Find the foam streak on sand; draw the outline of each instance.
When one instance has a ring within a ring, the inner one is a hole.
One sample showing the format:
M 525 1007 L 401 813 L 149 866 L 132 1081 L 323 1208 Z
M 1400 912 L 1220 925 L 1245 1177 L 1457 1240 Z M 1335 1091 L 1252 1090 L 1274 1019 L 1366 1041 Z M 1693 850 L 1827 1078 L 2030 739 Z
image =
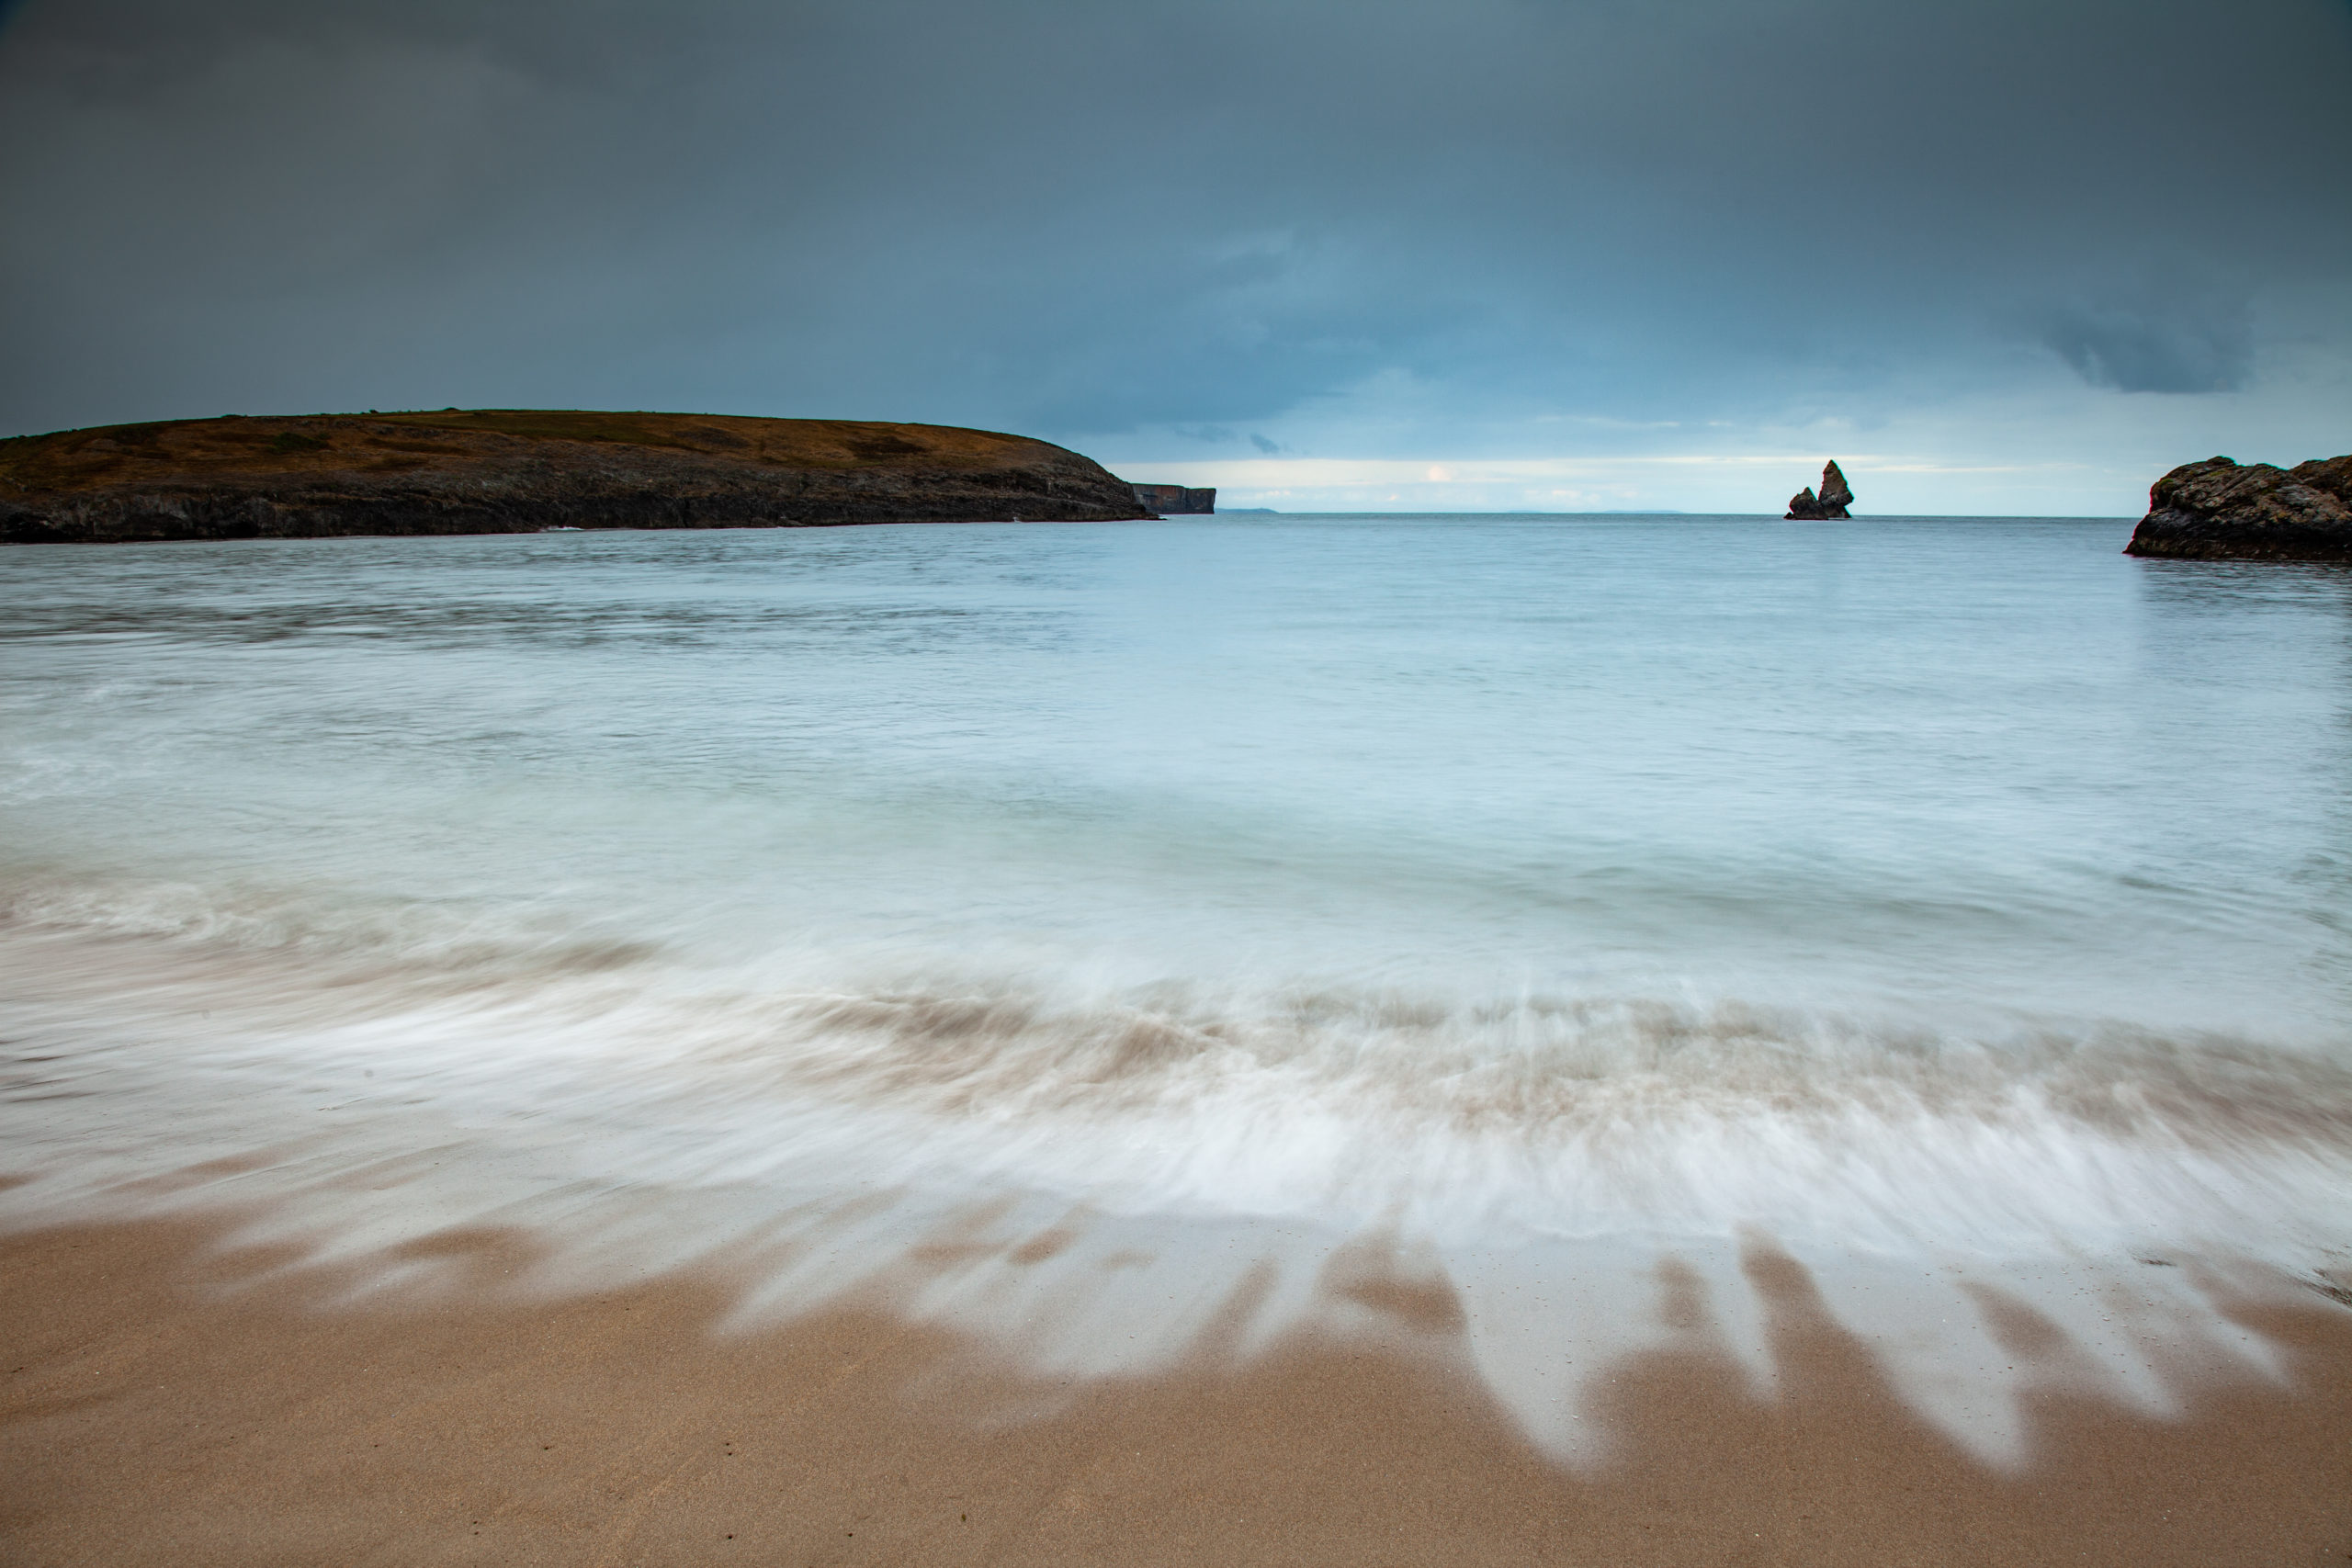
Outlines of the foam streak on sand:
M 1621 1005 L 1561 1010 L 1545 1043 L 1495 1069 L 1489 1017 L 1373 998 L 1350 1010 L 1328 995 L 1238 1018 L 1105 1005 L 1075 1013 L 1009 995 L 694 992 L 657 964 L 601 956 L 580 976 L 455 987 L 447 970 L 373 980 L 306 981 L 304 965 L 143 938 L 23 931 L 0 946 L 16 1057 L 0 1118 L 28 1180 L 6 1196 L 19 1216 L 147 1214 L 231 1202 L 247 1213 L 245 1239 L 299 1245 L 344 1266 L 373 1257 L 390 1285 L 432 1271 L 431 1235 L 521 1226 L 542 1242 L 534 1278 L 553 1292 L 719 1260 L 744 1284 L 746 1322 L 882 1294 L 903 1311 L 1017 1344 L 1037 1367 L 1097 1377 L 1177 1365 L 1238 1298 L 1252 1304 L 1230 1327 L 1242 1348 L 1353 1315 L 1330 1270 L 1372 1235 L 1464 1303 L 1467 1356 L 1526 1432 L 1562 1459 L 1593 1452 L 1583 1379 L 1655 1337 L 1645 1280 L 1669 1256 L 1741 1301 L 1740 1247 L 1761 1235 L 1813 1263 L 1834 1311 L 1873 1335 L 1895 1387 L 1991 1463 L 2022 1458 L 2021 1402 L 2047 1369 L 2006 1363 L 1976 1292 L 2028 1300 L 2113 1392 L 2156 1410 L 2169 1399 L 2155 1366 L 2184 1348 L 2262 1361 L 2189 1273 L 2139 1258 L 2325 1280 L 2339 1218 L 2352 1204 L 2352 1089 L 2323 1062 L 2224 1042 L 2036 1043 L 2023 1049 L 1897 1040 Z M 1770 1376 L 1758 1319 L 1725 1341 Z
M 1781 1387 L 1761 1391 L 1722 1349 L 1705 1281 L 1670 1265 L 1648 1281 L 1665 1337 L 1598 1378 L 1589 1408 L 1614 1458 L 1599 1470 L 1561 1471 L 1520 1441 L 1507 1415 L 1461 1379 L 1450 1318 L 1363 1258 L 1330 1282 L 1373 1321 L 1347 1336 L 1294 1335 L 1237 1359 L 1215 1329 L 1174 1372 L 1080 1382 L 1003 1364 L 989 1342 L 874 1309 L 825 1309 L 752 1333 L 729 1328 L 732 1280 L 695 1274 L 537 1300 L 511 1290 L 537 1255 L 513 1233 L 455 1233 L 408 1252 L 463 1287 L 435 1304 L 342 1295 L 376 1277 L 273 1271 L 282 1254 L 209 1250 L 207 1229 L 145 1224 L 0 1236 L 0 1334 L 27 1364 L 0 1395 L 0 1461 L 12 1478 L 8 1535 L 25 1561 L 124 1565 L 391 1561 L 688 1563 L 741 1561 L 1070 1562 L 1713 1562 L 2173 1565 L 2332 1560 L 2346 1548 L 2352 1348 L 2346 1314 L 2315 1298 L 2214 1292 L 2236 1328 L 2270 1348 L 2289 1378 L 2274 1383 L 2174 1360 L 2163 1416 L 2119 1406 L 2065 1373 L 2064 1337 L 2023 1303 L 1986 1295 L 2007 1358 L 2041 1361 L 2052 1376 L 2030 1400 L 2037 1462 L 2021 1474 L 1983 1467 L 1889 1393 L 1871 1347 L 1840 1325 L 1797 1262 L 1760 1247 L 1745 1263 Z

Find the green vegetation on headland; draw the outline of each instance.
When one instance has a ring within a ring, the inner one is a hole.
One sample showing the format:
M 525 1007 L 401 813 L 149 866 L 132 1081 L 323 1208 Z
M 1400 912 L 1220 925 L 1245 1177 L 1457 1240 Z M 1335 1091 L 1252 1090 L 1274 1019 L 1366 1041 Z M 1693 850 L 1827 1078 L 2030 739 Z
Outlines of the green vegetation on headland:
M 1097 521 L 1146 517 L 1133 490 L 1088 458 L 1048 443 L 1010 434 L 937 425 L 636 412 L 454 409 L 430 412 L 215 418 L 92 428 L 0 440 L 0 542 L 28 543 L 530 532 L 545 528 L 676 528 L 1006 520 Z
M 2151 487 L 2149 512 L 2135 530 L 2126 553 L 2154 558 L 2352 563 L 2352 455 L 2306 461 L 2289 470 L 2267 464 L 2239 465 L 2226 456 L 2181 465 Z

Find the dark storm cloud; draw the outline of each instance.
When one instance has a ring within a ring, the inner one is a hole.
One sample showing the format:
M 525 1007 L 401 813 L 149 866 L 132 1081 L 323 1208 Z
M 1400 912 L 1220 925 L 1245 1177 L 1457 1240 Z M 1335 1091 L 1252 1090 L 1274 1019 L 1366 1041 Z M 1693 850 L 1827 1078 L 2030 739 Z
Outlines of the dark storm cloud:
M 2207 392 L 2238 389 L 2251 372 L 2253 340 L 2250 312 L 2243 299 L 2190 296 L 2110 301 L 2104 306 L 2060 310 L 2049 323 L 2044 341 L 2090 384 L 2132 392 Z
M 1440 389 L 1466 420 L 1533 408 L 1677 418 L 1832 406 L 1917 382 L 1995 385 L 2039 362 L 2124 391 L 2203 391 L 2245 382 L 2257 302 L 2340 279 L 2352 244 L 2352 12 L 2338 0 L 1890 6 L 1883 0 L 1212 0 L 1185 4 L 863 0 L 857 5 L 541 3 L 30 0 L 0 38 L 0 426 L 15 429 L 234 409 L 507 403 L 687 407 L 945 420 L 1077 436 L 1152 424 L 1243 430 L 1385 376 Z

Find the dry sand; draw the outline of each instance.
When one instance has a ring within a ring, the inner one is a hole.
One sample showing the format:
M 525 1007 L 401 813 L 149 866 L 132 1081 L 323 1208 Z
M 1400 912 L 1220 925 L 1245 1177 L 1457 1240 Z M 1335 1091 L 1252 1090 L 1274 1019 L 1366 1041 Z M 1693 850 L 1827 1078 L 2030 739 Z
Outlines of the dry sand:
M 1751 1254 L 1747 1272 L 1769 1304 L 1781 1392 L 1768 1401 L 1710 1340 L 1696 1280 L 1663 1280 L 1684 1348 L 1626 1360 L 1600 1383 L 1614 1461 L 1589 1474 L 1555 1468 L 1524 1440 L 1462 1364 L 1451 1300 L 1399 1282 L 1385 1342 L 1303 1337 L 1244 1363 L 1212 1339 L 1180 1376 L 1063 1385 L 1011 1371 L 981 1346 L 875 1311 L 836 1312 L 753 1332 L 719 1332 L 735 1293 L 724 1278 L 672 1279 L 558 1301 L 523 1301 L 501 1287 L 530 1257 L 516 1236 L 456 1234 L 429 1243 L 463 1278 L 434 1302 L 350 1295 L 351 1279 L 220 1246 L 220 1228 L 176 1221 L 53 1228 L 0 1238 L 0 1552 L 9 1564 L 852 1563 L 1594 1563 L 2313 1565 L 2352 1562 L 2352 1312 L 2314 1293 L 2280 1289 L 2236 1299 L 2231 1315 L 2280 1348 L 2288 1382 L 2187 1364 L 2170 1370 L 2187 1414 L 2174 1422 L 2057 1394 L 2033 1407 L 2034 1463 L 2018 1475 L 1986 1470 L 1898 1402 L 1864 1348 L 1827 1316 L 1804 1269 L 1769 1250 Z M 1986 1303 L 2017 1356 L 2064 1358 L 2063 1337 L 2023 1305 Z

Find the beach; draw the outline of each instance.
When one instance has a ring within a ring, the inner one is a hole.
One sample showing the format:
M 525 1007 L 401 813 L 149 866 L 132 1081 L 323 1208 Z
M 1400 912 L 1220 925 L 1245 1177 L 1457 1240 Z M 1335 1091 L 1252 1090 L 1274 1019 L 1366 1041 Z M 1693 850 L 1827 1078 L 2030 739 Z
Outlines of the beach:
M 7 1344 L 0 1555 L 27 1563 L 922 1562 L 2314 1563 L 2352 1553 L 2352 847 L 2342 582 L 2324 570 L 2128 560 L 2113 521 L 1280 517 L 1142 524 L 22 547 L 0 632 L 0 1343 Z
M 1590 1472 L 1563 1470 L 1532 1449 L 1462 1365 L 1460 1345 L 1430 1311 L 1402 1313 L 1385 1336 L 1298 1339 L 1242 1361 L 1210 1342 L 1168 1375 L 1077 1385 L 1023 1376 L 984 1344 L 900 1320 L 880 1303 L 752 1332 L 725 1328 L 733 1292 L 724 1277 L 658 1280 L 587 1296 L 519 1301 L 501 1288 L 528 1242 L 489 1233 L 439 1243 L 460 1280 L 434 1301 L 351 1301 L 335 1274 L 280 1273 L 286 1258 L 220 1250 L 207 1226 L 147 1223 L 16 1235 L 0 1254 L 0 1319 L 13 1360 L 1 1425 L 12 1562 L 58 1563 L 1330 1562 L 2186 1564 L 2335 1562 L 2352 1541 L 2352 1314 L 2281 1290 L 2234 1298 L 2232 1314 L 2279 1357 L 2275 1379 L 2182 1363 L 2167 1370 L 2181 1409 L 2158 1419 L 2080 1393 L 2036 1402 L 2031 1464 L 2012 1473 L 1984 1467 L 1916 1417 L 1788 1259 L 1758 1252 L 1749 1268 L 1770 1301 L 1781 1390 L 1766 1400 L 1695 1325 L 1687 1346 L 1611 1366 L 1599 1407 L 1616 1457 Z M 2056 1337 L 2021 1311 L 2012 1324 L 2018 1355 L 2064 1355 Z

